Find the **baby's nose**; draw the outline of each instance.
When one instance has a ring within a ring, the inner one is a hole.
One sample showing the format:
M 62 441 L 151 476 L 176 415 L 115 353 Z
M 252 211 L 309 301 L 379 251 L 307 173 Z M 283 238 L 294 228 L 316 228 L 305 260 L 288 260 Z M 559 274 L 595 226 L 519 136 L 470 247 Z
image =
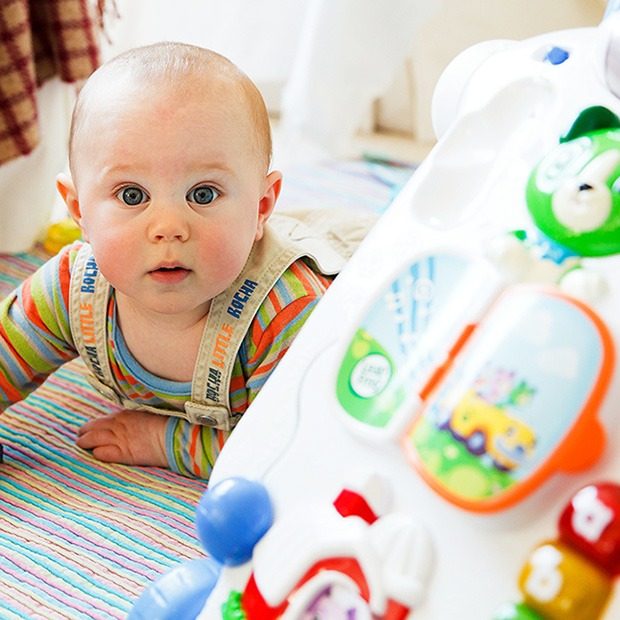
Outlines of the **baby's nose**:
M 147 227 L 147 234 L 152 241 L 157 241 L 178 240 L 185 241 L 189 236 L 189 225 L 186 218 L 183 213 L 183 209 L 177 207 L 173 205 L 158 205 L 158 208 L 152 210 L 150 220 Z

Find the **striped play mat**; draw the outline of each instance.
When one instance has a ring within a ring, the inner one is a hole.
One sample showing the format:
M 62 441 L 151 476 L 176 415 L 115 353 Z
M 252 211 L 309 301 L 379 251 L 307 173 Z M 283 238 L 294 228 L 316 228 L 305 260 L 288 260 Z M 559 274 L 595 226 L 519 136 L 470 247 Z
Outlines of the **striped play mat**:
M 166 470 L 102 464 L 75 446 L 76 429 L 88 419 L 110 412 L 111 408 L 86 382 L 84 366 L 78 360 L 65 365 L 27 399 L 4 412 L 0 420 L 0 442 L 4 447 L 4 462 L 0 467 L 0 620 L 23 620 L 29 618 L 49 620 L 125 618 L 135 601 L 149 583 L 180 562 L 203 555 L 194 531 L 194 509 L 207 483 L 178 476 Z M 391 168 L 367 162 L 342 162 L 301 168 L 288 175 L 282 200 L 284 207 L 349 206 L 367 212 L 382 212 L 412 169 Z M 0 297 L 4 296 L 48 257 L 39 246 L 30 254 L 12 256 L 0 255 Z

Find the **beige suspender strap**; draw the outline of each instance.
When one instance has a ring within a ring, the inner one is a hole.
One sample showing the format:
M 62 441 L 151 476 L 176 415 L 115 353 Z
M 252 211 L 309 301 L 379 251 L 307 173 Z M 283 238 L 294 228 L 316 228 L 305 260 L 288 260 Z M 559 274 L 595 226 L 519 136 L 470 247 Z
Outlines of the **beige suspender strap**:
M 270 291 L 285 271 L 295 260 L 304 257 L 312 262 L 316 270 L 325 275 L 335 275 L 341 271 L 350 256 L 375 221 L 376 217 L 353 218 L 350 213 L 344 215 L 341 211 L 324 210 L 319 213 L 303 214 L 301 221 L 296 215 L 275 214 L 265 227 L 263 240 L 253 247 L 242 273 L 229 288 L 212 301 L 201 343 L 192 383 L 192 399 L 184 405 L 189 418 L 201 424 L 229 431 L 239 420 L 230 412 L 229 397 L 232 371 L 239 349 L 256 313 Z
M 106 279 L 100 275 L 98 267 L 93 257 L 90 246 L 85 244 L 80 248 L 72 268 L 69 304 L 71 330 L 77 351 L 92 374 L 86 377 L 89 383 L 102 395 L 116 404 L 129 409 L 138 409 L 158 414 L 170 415 L 171 411 L 139 403 L 123 397 L 110 368 L 107 346 L 107 314 L 110 286 Z
M 254 246 L 241 274 L 226 291 L 216 297 L 212 302 L 202 340 L 192 383 L 192 400 L 184 405 L 189 417 L 202 424 L 229 431 L 238 421 L 231 413 L 229 403 L 229 394 L 232 371 L 238 351 L 256 313 L 269 292 L 288 267 L 304 254 L 303 250 L 284 239 L 270 227 L 266 227 L 263 242 Z
M 99 384 L 104 387 L 100 391 L 113 400 L 119 401 L 113 389 L 114 381 L 110 367 L 107 352 L 106 323 L 109 286 L 105 278 L 99 277 L 98 267 L 92 255 L 90 246 L 85 244 L 80 249 L 73 265 L 72 270 L 69 304 L 71 330 L 77 350 L 84 362 L 98 380 L 92 384 L 99 389 Z

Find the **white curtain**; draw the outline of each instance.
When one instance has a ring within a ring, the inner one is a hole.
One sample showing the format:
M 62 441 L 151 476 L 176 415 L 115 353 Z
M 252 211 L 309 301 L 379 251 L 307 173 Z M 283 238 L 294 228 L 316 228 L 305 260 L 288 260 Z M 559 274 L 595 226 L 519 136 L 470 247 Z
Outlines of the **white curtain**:
M 374 101 L 387 91 L 405 59 L 411 54 L 416 31 L 431 13 L 437 3 L 430 0 L 309 0 L 295 55 L 295 61 L 284 90 L 281 104 L 283 128 L 294 144 L 301 139 L 312 139 L 334 154 L 347 155 L 350 149 L 351 140 L 367 116 Z
M 75 89 L 73 85 L 62 83 L 57 77 L 45 83 L 37 93 L 37 105 L 41 138 L 38 145 L 31 154 L 10 161 L 0 166 L 0 252 L 7 253 L 25 252 L 31 249 L 35 242 L 45 234 L 55 205 L 60 207 L 60 199 L 55 186 L 55 177 L 65 168 L 71 109 L 73 105 Z

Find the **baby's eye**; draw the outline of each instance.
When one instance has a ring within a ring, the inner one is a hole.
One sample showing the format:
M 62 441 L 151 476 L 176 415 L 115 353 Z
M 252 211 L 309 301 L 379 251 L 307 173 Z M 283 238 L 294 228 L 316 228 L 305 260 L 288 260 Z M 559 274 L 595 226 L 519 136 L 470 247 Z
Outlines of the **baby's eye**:
M 187 199 L 191 202 L 201 205 L 207 205 L 214 201 L 219 195 L 218 192 L 209 186 L 204 185 L 196 187 L 189 191 L 187 195 Z
M 135 206 L 147 201 L 149 196 L 139 187 L 131 186 L 130 187 L 126 187 L 119 191 L 117 194 L 118 199 L 130 206 Z

